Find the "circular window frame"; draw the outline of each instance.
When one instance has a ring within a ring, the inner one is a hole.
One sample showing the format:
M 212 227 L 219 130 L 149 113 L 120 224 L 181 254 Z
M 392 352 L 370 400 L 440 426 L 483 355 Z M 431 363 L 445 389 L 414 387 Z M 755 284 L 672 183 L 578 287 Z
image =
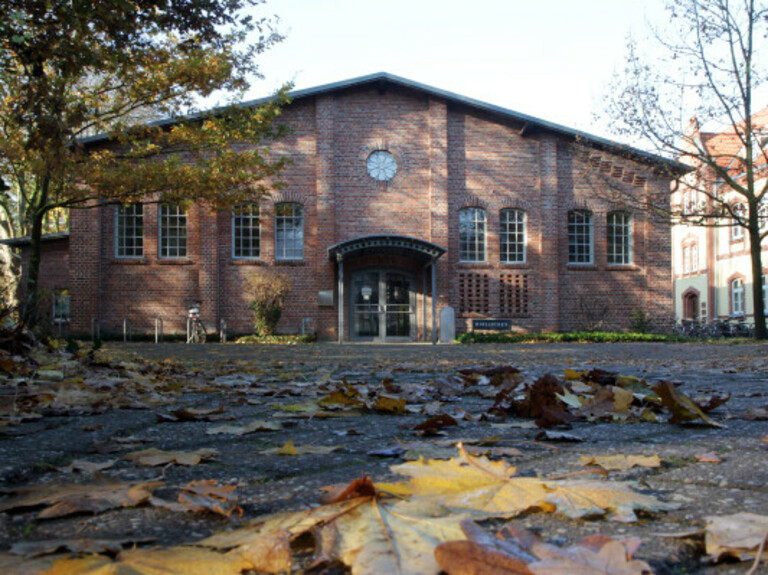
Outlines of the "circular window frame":
M 398 164 L 396 158 L 389 150 L 379 148 L 371 152 L 366 159 L 366 168 L 369 175 L 372 179 L 381 182 L 389 182 L 396 176 L 398 169 Z

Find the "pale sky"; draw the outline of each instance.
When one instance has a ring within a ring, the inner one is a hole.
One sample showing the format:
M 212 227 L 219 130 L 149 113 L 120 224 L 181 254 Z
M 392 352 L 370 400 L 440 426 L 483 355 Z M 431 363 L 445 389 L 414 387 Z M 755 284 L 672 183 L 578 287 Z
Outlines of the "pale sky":
M 643 36 L 649 20 L 654 22 L 664 17 L 663 0 L 471 0 L 457 2 L 450 0 L 268 0 L 259 13 L 277 14 L 285 40 L 259 57 L 265 80 L 255 82 L 247 99 L 267 96 L 283 82 L 293 81 L 297 90 L 380 72 L 385 72 L 600 136 L 606 131 L 593 124 L 592 115 L 601 106 L 601 98 L 614 71 L 622 66 L 627 35 Z

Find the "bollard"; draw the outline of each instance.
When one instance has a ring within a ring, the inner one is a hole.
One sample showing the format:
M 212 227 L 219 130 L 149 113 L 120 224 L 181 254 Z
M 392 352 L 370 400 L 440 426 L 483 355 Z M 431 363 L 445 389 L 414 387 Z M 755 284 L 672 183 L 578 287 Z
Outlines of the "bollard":
M 164 337 L 163 328 L 163 322 L 162 318 L 157 317 L 159 318 L 155 318 L 155 343 L 157 344 L 163 341 L 163 335 Z
M 220 342 L 222 343 L 226 343 L 227 339 L 227 324 L 225 319 L 221 318 L 219 323 L 220 337 Z

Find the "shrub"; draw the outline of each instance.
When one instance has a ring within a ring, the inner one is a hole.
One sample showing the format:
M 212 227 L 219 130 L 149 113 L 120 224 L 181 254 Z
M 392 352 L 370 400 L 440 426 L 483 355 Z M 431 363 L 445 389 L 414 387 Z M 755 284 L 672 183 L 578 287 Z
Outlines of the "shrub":
M 647 333 L 651 331 L 652 323 L 650 317 L 646 311 L 638 308 L 633 310 L 630 316 L 630 322 L 633 332 L 640 333 Z
M 273 335 L 281 316 L 285 300 L 292 287 L 291 278 L 285 274 L 268 269 L 260 269 L 250 274 L 246 281 L 245 291 L 254 314 L 254 328 L 256 335 L 264 337 Z
M 514 333 L 467 332 L 457 337 L 457 341 L 464 344 L 481 343 L 520 343 L 527 342 L 556 343 L 580 342 L 603 343 L 639 342 L 673 342 L 686 341 L 683 337 L 658 334 L 636 333 L 602 332 L 581 332 L 551 333 L 528 333 L 524 334 Z

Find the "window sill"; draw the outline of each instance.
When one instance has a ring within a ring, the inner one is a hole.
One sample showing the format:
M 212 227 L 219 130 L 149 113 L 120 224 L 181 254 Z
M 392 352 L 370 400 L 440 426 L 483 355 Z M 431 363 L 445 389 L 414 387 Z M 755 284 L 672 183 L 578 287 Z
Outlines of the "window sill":
M 119 265 L 149 265 L 150 261 L 146 258 L 126 258 L 114 257 L 110 260 L 110 264 Z
M 183 258 L 158 258 L 156 262 L 159 265 L 192 265 L 195 263 L 191 259 Z
M 487 262 L 461 262 L 461 261 L 457 263 L 459 267 L 465 269 L 491 269 L 494 267 Z
M 612 271 L 633 272 L 637 272 L 641 270 L 641 268 L 634 264 L 607 264 L 606 271 Z
M 275 259 L 274 264 L 275 266 L 298 267 L 306 266 L 308 265 L 306 261 L 302 259 L 300 260 L 279 260 Z
M 509 269 L 530 270 L 531 266 L 526 262 L 500 262 L 499 266 L 503 269 Z
M 264 260 L 258 258 L 250 259 L 243 258 L 241 259 L 230 259 L 229 264 L 236 266 L 261 266 L 265 265 Z

